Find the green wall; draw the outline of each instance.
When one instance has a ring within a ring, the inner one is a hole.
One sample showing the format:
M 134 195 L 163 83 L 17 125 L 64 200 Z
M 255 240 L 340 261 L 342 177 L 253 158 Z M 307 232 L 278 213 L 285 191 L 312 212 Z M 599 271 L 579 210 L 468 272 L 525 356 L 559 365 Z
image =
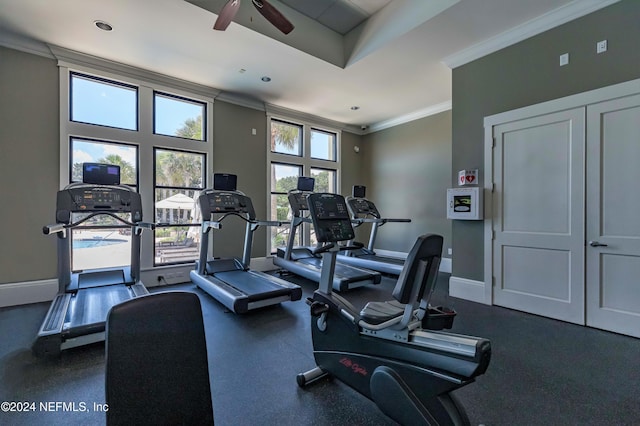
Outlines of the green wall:
M 223 173 L 230 173 L 238 175 L 238 189 L 242 191 L 252 199 L 257 218 L 266 219 L 267 194 L 266 135 L 266 112 L 217 101 L 214 104 L 214 112 L 213 171 Z M 241 257 L 243 251 L 245 224 L 241 219 L 232 217 L 225 221 L 222 229 L 214 233 L 214 255 L 222 257 Z M 266 234 L 266 228 L 261 227 L 254 234 L 252 257 L 265 256 Z M 252 129 L 256 129 L 256 135 L 252 135 Z
M 376 248 L 393 251 L 408 252 L 418 236 L 427 233 L 436 233 L 444 236 L 444 257 L 451 242 L 451 223 L 446 218 L 446 189 L 450 186 L 451 164 L 451 110 L 369 134 L 364 137 L 364 149 L 360 152 L 366 159 L 365 176 L 367 176 L 367 197 L 375 203 L 383 217 L 412 219 L 412 223 L 389 223 L 380 228 L 376 242 Z
M 58 69 L 54 60 L 28 54 L 0 47 L 0 178 L 1 196 L 0 221 L 2 225 L 0 249 L 0 283 L 28 281 L 56 277 L 56 238 L 43 235 L 42 227 L 55 221 L 55 203 L 59 180 L 59 120 Z
M 453 104 L 452 130 L 453 144 L 451 179 L 452 185 L 456 182 L 458 170 L 478 168 L 480 184 L 484 183 L 484 117 L 510 110 L 635 79 L 640 78 L 640 49 L 636 46 L 640 40 L 640 0 L 624 0 L 455 69 L 452 76 Z M 482 222 L 454 221 L 452 231 L 454 253 L 452 274 L 457 277 L 483 281 L 484 232 Z M 608 51 L 602 54 L 596 54 L 596 42 L 608 39 Z M 559 55 L 569 52 L 570 64 L 559 67 Z
M 59 183 L 59 73 L 55 60 L 7 48 L 0 47 L 0 170 L 3 206 L 0 210 L 0 223 L 4 224 L 0 254 L 0 284 L 55 278 L 57 259 L 55 238 L 42 234 L 42 226 L 55 221 L 55 201 Z M 267 117 L 264 111 L 215 100 L 214 105 L 214 119 L 213 164 L 208 164 L 209 171 L 238 174 L 238 188 L 251 197 L 258 218 L 266 220 L 267 198 Z M 342 188 L 348 188 L 362 181 L 361 157 L 354 152 L 353 146 L 361 143 L 361 136 L 344 132 L 340 154 L 345 171 L 341 180 Z M 244 239 L 244 221 L 229 219 L 221 231 L 215 233 L 215 256 L 241 256 Z M 252 257 L 266 256 L 267 228 L 261 226 L 254 236 Z

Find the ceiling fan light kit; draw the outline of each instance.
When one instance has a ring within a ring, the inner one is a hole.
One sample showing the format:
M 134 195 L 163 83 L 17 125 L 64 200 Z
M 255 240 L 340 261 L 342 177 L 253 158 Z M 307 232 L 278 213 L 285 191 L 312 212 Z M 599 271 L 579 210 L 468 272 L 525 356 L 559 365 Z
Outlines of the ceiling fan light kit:
M 284 34 L 288 34 L 294 29 L 294 25 L 280 12 L 266 0 L 250 0 L 254 6 L 267 20 Z M 222 9 L 213 27 L 216 30 L 224 31 L 228 26 L 238 12 L 240 5 L 240 0 L 229 0 Z

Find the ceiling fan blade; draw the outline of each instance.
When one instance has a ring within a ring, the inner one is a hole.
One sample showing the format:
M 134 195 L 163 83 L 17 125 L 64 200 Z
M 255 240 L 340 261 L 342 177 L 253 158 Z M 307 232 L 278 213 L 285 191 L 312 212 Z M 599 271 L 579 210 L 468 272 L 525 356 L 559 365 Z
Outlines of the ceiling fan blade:
M 290 33 L 294 28 L 293 24 L 286 18 L 273 6 L 265 0 L 252 0 L 252 3 L 265 18 L 283 33 L 286 34 Z
M 235 16 L 240 6 L 240 0 L 229 0 L 222 9 L 214 25 L 213 29 L 222 31 L 226 30 L 232 20 Z

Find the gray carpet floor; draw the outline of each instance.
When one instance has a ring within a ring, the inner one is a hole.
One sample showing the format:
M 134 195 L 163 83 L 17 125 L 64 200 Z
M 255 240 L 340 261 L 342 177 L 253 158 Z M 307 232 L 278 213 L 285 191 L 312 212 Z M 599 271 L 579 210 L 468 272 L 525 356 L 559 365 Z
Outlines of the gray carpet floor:
M 440 274 L 436 302 L 451 304 L 458 313 L 452 332 L 489 338 L 492 343 L 492 361 L 486 374 L 470 385 L 455 392 L 466 409 L 473 425 L 640 425 L 640 340 L 493 306 L 487 306 L 446 296 L 449 274 Z M 309 309 L 303 301 L 291 302 L 236 316 L 192 284 L 150 289 L 154 291 L 173 289 L 193 291 L 201 297 L 206 329 L 215 422 L 220 425 L 387 425 L 393 424 L 374 404 L 338 381 L 323 381 L 303 390 L 296 385 L 296 375 L 313 367 Z M 36 410 L 22 413 L 0 411 L 0 425 L 103 425 L 106 417 L 98 408 L 104 401 L 104 344 L 97 344 L 64 352 L 58 360 L 43 360 L 32 357 L 30 347 L 48 307 L 46 303 L 0 309 L 0 401 L 35 402 Z M 381 285 L 353 290 L 345 295 L 359 309 L 367 300 L 388 300 L 394 281 L 385 277 Z M 302 286 L 307 298 L 318 285 L 302 279 L 286 277 Z

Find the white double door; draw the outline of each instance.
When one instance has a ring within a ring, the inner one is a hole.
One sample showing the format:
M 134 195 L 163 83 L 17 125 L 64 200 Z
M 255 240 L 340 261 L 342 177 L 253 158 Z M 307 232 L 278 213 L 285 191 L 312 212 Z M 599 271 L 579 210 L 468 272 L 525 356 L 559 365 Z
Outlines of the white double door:
M 518 120 L 494 126 L 493 173 L 495 187 L 493 195 L 493 300 L 495 304 L 562 320 L 640 337 L 640 96 L 630 96 L 583 107 Z

